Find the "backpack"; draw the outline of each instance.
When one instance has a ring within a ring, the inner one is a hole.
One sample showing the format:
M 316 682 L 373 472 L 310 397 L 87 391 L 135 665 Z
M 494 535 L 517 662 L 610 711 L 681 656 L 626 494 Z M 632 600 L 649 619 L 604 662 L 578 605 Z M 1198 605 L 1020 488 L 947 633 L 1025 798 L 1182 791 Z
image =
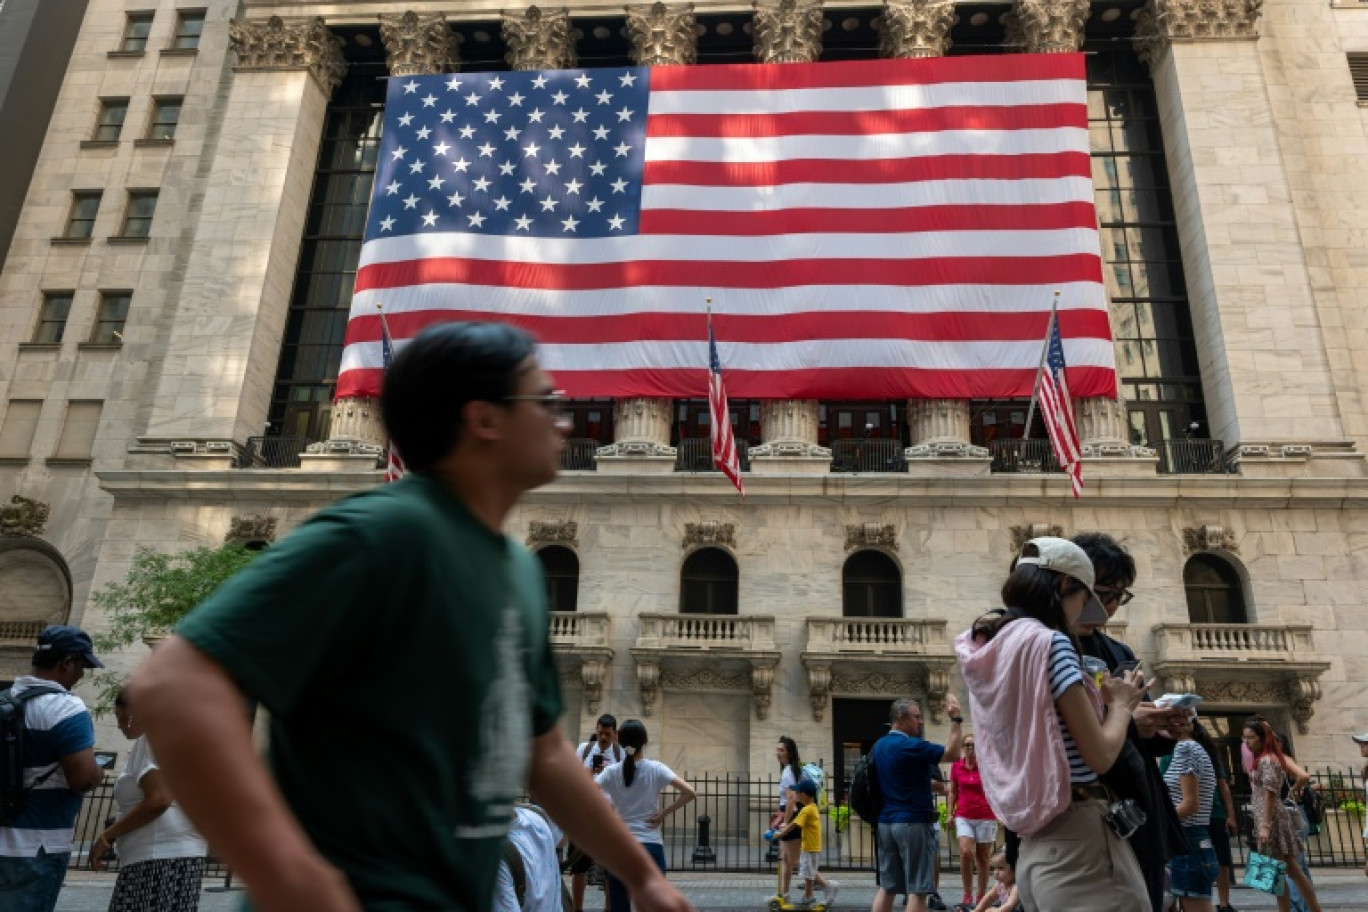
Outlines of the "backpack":
M 1324 798 L 1319 789 L 1309 785 L 1302 790 L 1300 804 L 1309 826 L 1309 834 L 1314 835 L 1318 834 L 1324 819 Z
M 883 804 L 883 795 L 878 782 L 877 771 L 872 759 L 872 753 L 862 755 L 854 768 L 847 798 L 849 807 L 865 821 L 871 825 L 877 824 Z
M 613 762 L 618 763 L 622 762 L 625 756 L 623 749 L 619 744 L 613 743 L 608 752 L 601 752 L 605 757 L 612 756 L 616 758 Z M 597 743 L 595 739 L 591 738 L 585 744 L 581 752 L 580 757 L 581 762 L 586 761 Z M 605 758 L 605 765 L 609 762 Z
M 814 803 L 820 808 L 826 807 L 828 802 L 824 785 L 825 779 L 825 773 L 820 765 L 813 763 L 805 763 L 802 768 L 802 775 L 814 783 L 818 792 Z
M 25 727 L 25 704 L 30 700 L 47 694 L 66 693 L 60 686 L 31 686 L 16 696 L 12 688 L 0 692 L 0 826 L 8 826 L 17 818 L 23 806 L 25 797 L 23 752 Z M 33 782 L 35 786 L 49 777 L 60 767 L 56 765 Z

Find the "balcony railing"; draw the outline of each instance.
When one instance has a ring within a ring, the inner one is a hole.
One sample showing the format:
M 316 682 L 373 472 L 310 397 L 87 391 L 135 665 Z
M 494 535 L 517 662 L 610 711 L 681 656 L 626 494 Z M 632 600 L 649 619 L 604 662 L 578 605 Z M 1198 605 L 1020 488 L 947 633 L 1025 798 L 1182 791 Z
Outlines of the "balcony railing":
M 1221 440 L 1213 439 L 1169 439 L 1157 441 L 1153 444 L 1159 455 L 1158 472 L 1162 474 L 1234 474 L 1234 465 Z
M 675 472 L 705 472 L 718 471 L 712 461 L 711 438 L 685 438 L 678 441 Z M 747 443 L 737 439 L 736 444 L 740 469 L 744 472 L 750 471 Z
M 608 648 L 610 627 L 609 616 L 605 613 L 597 613 L 569 611 L 567 612 L 550 612 L 550 641 L 553 647 L 560 647 L 568 649 Z
M 560 468 L 564 471 L 597 471 L 596 454 L 598 447 L 605 445 L 594 439 L 574 438 L 567 441 L 566 449 L 562 453 Z
M 261 469 L 298 468 L 301 464 L 301 457 L 309 444 L 315 442 L 307 437 L 285 436 L 248 437 L 245 447 L 239 452 L 236 468 Z
M 908 471 L 902 441 L 891 439 L 847 439 L 833 441 L 831 471 L 837 473 L 899 473 Z
M 47 624 L 42 621 L 5 621 L 0 623 L 0 646 L 15 646 L 32 649 L 37 639 L 38 635 Z
M 1160 661 L 1235 662 L 1295 662 L 1315 659 L 1311 625 L 1203 624 L 1159 624 L 1155 630 Z
M 998 439 L 990 442 L 989 447 L 992 460 L 990 469 L 992 473 L 1054 473 L 1062 471 L 1047 439 Z
M 807 623 L 807 652 L 867 655 L 909 655 L 949 651 L 945 620 L 870 618 L 808 618 Z
M 775 649 L 775 622 L 773 616 L 749 616 L 694 614 L 641 614 L 639 618 L 639 631 L 636 645 L 637 649 L 665 649 L 758 651 Z

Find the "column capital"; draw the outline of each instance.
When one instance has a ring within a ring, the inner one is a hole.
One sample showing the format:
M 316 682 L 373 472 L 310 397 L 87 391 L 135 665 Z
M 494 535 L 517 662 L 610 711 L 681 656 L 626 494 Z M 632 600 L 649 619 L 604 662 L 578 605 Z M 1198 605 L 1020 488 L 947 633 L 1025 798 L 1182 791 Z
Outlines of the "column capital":
M 648 66 L 678 64 L 693 64 L 697 62 L 697 23 L 693 3 L 667 5 L 661 1 L 648 5 L 642 4 L 626 6 L 627 30 L 632 46 L 632 58 L 637 65 Z
M 887 58 L 919 58 L 944 56 L 951 45 L 950 30 L 956 18 L 954 0 L 888 0 L 875 24 L 880 34 L 880 56 Z
M 577 66 L 574 31 L 567 10 L 563 9 L 544 11 L 533 4 L 520 14 L 507 11 L 503 13 L 502 31 L 508 50 L 505 59 L 514 70 L 567 69 Z
M 760 62 L 773 63 L 816 62 L 821 52 L 824 23 L 821 0 L 781 0 L 776 4 L 764 3 L 760 0 L 754 0 L 753 28 L 755 55 Z
M 439 74 L 445 72 L 448 66 L 460 62 L 454 35 L 442 14 L 421 15 L 411 10 L 400 14 L 380 14 L 380 33 L 387 55 L 388 68 L 392 76 L 409 76 Z
M 1151 66 L 1173 41 L 1222 41 L 1255 40 L 1259 37 L 1259 22 L 1263 0 L 1148 0 L 1137 19 L 1134 42 L 1137 52 L 1143 61 Z
M 1017 0 L 1006 16 L 1006 44 L 1019 52 L 1032 53 L 1071 53 L 1081 50 L 1084 38 L 1084 24 L 1090 13 L 1090 0 Z
M 329 96 L 345 75 L 346 63 L 342 53 L 343 39 L 331 34 L 321 17 L 287 23 L 277 15 L 265 20 L 232 20 L 229 27 L 230 43 L 238 58 L 235 72 L 307 70 L 318 82 Z

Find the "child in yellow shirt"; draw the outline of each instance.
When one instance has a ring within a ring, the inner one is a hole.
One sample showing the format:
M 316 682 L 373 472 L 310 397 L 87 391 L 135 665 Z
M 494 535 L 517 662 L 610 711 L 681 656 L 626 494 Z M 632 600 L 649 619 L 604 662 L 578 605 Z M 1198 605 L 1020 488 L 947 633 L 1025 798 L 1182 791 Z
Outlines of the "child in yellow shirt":
M 798 875 L 804 882 L 805 889 L 802 905 L 810 905 L 814 900 L 814 885 L 820 886 L 824 894 L 824 905 L 829 908 L 834 903 L 839 887 L 838 883 L 826 880 L 819 871 L 819 861 L 822 848 L 822 836 L 820 818 L 815 802 L 817 792 L 816 785 L 809 779 L 803 778 L 793 787 L 800 809 L 778 835 L 791 832 L 796 828 L 801 830 L 801 850 Z

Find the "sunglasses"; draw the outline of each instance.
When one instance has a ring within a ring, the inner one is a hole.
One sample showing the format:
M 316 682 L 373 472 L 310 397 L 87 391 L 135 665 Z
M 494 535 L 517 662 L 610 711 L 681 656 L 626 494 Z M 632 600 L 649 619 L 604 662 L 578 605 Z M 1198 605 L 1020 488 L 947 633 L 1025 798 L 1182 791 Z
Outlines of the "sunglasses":
M 1134 593 L 1128 589 L 1096 586 L 1093 591 L 1101 602 L 1105 604 L 1115 602 L 1120 606 L 1124 606 L 1130 602 L 1134 597 Z

